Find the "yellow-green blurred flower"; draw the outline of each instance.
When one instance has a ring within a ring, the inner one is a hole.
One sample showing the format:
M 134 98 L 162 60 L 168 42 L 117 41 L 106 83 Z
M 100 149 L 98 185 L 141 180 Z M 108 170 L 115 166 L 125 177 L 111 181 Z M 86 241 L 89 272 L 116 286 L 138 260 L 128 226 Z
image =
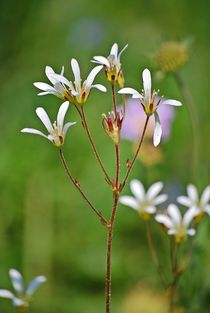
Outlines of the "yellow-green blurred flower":
M 180 69 L 180 68 L 186 64 L 189 58 L 189 52 L 187 48 L 186 44 L 177 42 L 175 41 L 169 41 L 164 43 L 163 43 L 158 50 L 155 57 L 157 64 L 159 70 L 164 73 L 175 72 Z

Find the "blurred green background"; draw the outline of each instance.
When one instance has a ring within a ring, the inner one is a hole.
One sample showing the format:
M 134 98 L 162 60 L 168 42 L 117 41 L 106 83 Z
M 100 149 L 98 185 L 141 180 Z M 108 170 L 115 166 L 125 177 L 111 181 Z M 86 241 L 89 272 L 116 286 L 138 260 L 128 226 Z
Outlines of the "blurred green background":
M 197 171 L 193 178 L 190 164 L 192 157 L 192 132 L 188 114 L 185 106 L 176 110 L 176 116 L 169 141 L 163 145 L 164 161 L 149 169 L 138 163 L 131 176 L 142 180 L 147 187 L 156 180 L 163 180 L 173 199 L 178 192 L 184 192 L 187 183 L 194 182 L 201 190 L 209 183 L 210 165 L 210 149 L 209 142 L 210 126 L 208 97 L 210 64 L 209 17 L 210 3 L 206 0 L 199 1 L 167 0 L 104 1 L 32 0 L 11 1 L 1 1 L 0 22 L 0 65 L 1 92 L 0 121 L 2 132 L 2 143 L 0 157 L 0 288 L 12 288 L 7 274 L 10 267 L 22 271 L 27 282 L 35 275 L 43 274 L 48 277 L 48 282 L 42 286 L 35 296 L 30 312 L 49 313 L 92 313 L 104 310 L 104 288 L 106 232 L 80 197 L 77 191 L 69 183 L 61 165 L 57 150 L 44 139 L 19 133 L 21 128 L 26 127 L 43 128 L 35 113 L 36 106 L 43 106 L 53 118 L 61 101 L 53 96 L 37 97 L 38 90 L 31 84 L 35 81 L 47 81 L 44 72 L 45 65 L 50 65 L 58 72 L 64 64 L 66 76 L 71 79 L 70 59 L 75 56 L 81 65 L 82 77 L 86 77 L 92 67 L 90 60 L 95 55 L 108 55 L 112 44 L 116 41 L 122 49 L 127 42 L 129 46 L 122 58 L 127 85 L 139 89 L 140 73 L 146 66 L 154 71 L 155 67 L 152 58 L 161 43 L 168 40 L 182 41 L 188 38 L 195 39 L 191 45 L 189 62 L 181 71 L 181 75 L 191 91 L 195 103 L 200 124 L 199 132 L 199 161 Z M 124 297 L 138 282 L 144 282 L 157 289 L 161 289 L 147 246 L 144 224 L 132 210 L 120 206 L 116 223 L 113 247 L 113 296 L 112 300 L 113 312 L 122 312 Z M 112 201 L 112 197 L 93 156 L 75 110 L 71 107 L 66 120 L 79 122 L 69 130 L 64 150 L 73 173 L 84 187 L 98 209 L 108 216 Z M 210 270 L 209 223 L 207 219 L 201 228 L 195 242 L 195 248 L 189 272 L 184 276 L 180 293 L 182 301 L 190 313 L 210 312 Z M 110 173 L 114 171 L 113 145 L 101 129 L 101 114 L 111 110 L 111 98 L 109 93 L 105 94 L 93 91 L 85 108 L 91 129 L 102 158 Z M 172 98 L 183 100 L 172 76 L 166 76 L 157 87 Z M 164 259 L 167 263 L 167 245 L 154 227 L 155 240 Z M 132 154 L 131 143 L 124 141 L 122 145 L 122 165 Z M 13 312 L 9 301 L 0 298 L 0 312 Z M 101 73 L 96 80 L 108 86 Z

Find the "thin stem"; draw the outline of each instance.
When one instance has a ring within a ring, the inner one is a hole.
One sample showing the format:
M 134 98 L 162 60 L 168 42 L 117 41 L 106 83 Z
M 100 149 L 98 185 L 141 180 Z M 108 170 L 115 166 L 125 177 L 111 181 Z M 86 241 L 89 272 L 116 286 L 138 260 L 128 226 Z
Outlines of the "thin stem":
M 179 276 L 180 278 L 181 272 L 179 271 L 178 264 L 178 258 L 179 248 L 179 244 L 175 243 L 174 248 L 173 255 L 172 268 L 172 272 L 173 278 L 172 282 L 170 286 L 170 290 L 169 307 L 169 313 L 173 313 L 174 307 L 174 300 L 176 292 L 178 282 Z
M 109 228 L 107 236 L 107 249 L 106 268 L 106 284 L 105 293 L 106 309 L 106 313 L 110 313 L 111 295 L 111 264 L 112 248 L 113 228 L 117 210 L 118 202 L 118 194 L 116 193 L 115 192 L 114 201 L 112 212 L 109 223 Z
M 65 170 L 69 178 L 73 184 L 77 189 L 80 193 L 86 202 L 94 212 L 99 218 L 102 224 L 107 226 L 108 224 L 107 220 L 106 220 L 101 212 L 96 209 L 87 197 L 85 193 L 82 190 L 79 182 L 73 177 L 67 164 L 63 153 L 61 149 L 59 151 L 61 160 Z
M 182 96 L 185 102 L 189 117 L 191 121 L 192 132 L 193 148 L 193 176 L 196 177 L 198 164 L 199 164 L 199 150 L 200 152 L 199 145 L 199 141 L 200 137 L 199 130 L 199 123 L 198 116 L 194 102 L 191 94 L 180 74 L 177 72 L 175 73 L 174 74 L 175 80 L 180 90 Z
M 115 188 L 118 192 L 119 179 L 120 167 L 120 145 L 119 143 L 115 145 L 116 162 L 116 175 L 115 184 Z
M 117 108 L 116 99 L 115 88 L 114 83 L 111 84 L 112 88 L 112 98 L 113 106 L 113 110 L 115 114 L 115 118 L 117 115 Z
M 87 122 L 85 114 L 83 108 L 81 110 L 83 126 L 86 131 L 88 138 L 93 150 L 95 156 L 105 176 L 107 182 L 113 187 L 113 183 L 110 178 L 103 164 L 98 152 L 95 144 L 91 135 Z
M 153 261 L 154 262 L 158 273 L 160 277 L 162 283 L 165 288 L 167 285 L 167 284 L 164 273 L 163 274 L 162 268 L 159 261 L 158 255 L 153 242 L 151 230 L 150 223 L 150 221 L 147 221 L 146 224 L 146 229 L 147 239 L 149 247 Z
M 138 155 L 143 142 L 144 138 L 148 123 L 150 116 L 147 115 L 144 127 L 140 140 L 138 147 L 132 161 L 130 163 L 124 178 L 121 184 L 120 185 L 120 191 L 122 191 L 125 185 L 132 168 L 133 168 L 133 166 L 136 160 Z

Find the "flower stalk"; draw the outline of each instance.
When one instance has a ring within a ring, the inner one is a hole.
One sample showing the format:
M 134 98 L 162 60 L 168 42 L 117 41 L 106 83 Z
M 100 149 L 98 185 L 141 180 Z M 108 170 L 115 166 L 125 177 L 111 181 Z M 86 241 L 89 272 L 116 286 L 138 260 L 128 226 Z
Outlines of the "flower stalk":
M 65 170 L 69 178 L 73 184 L 77 189 L 86 202 L 94 212 L 99 218 L 102 224 L 106 226 L 109 224 L 101 212 L 96 209 L 91 202 L 87 197 L 83 190 L 82 191 L 81 186 L 79 182 L 79 181 L 76 180 L 72 175 L 66 161 L 63 153 L 61 149 L 60 148 L 59 152 L 62 163 Z

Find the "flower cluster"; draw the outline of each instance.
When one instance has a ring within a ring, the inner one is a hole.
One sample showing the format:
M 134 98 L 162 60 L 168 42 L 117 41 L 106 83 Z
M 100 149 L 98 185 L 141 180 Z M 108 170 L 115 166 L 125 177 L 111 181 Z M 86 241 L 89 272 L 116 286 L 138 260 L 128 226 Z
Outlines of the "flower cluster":
M 139 212 L 140 216 L 145 220 L 147 220 L 156 213 L 155 218 L 156 221 L 161 224 L 164 225 L 167 230 L 168 235 L 173 235 L 177 243 L 181 243 L 185 239 L 187 235 L 191 236 L 195 235 L 196 231 L 196 222 L 192 228 L 191 225 L 193 222 L 200 221 L 201 217 L 206 213 L 210 216 L 210 186 L 206 187 L 203 192 L 200 199 L 199 198 L 197 190 L 194 185 L 188 185 L 187 190 L 189 196 L 179 196 L 176 201 L 180 204 L 188 207 L 183 216 L 182 215 L 178 206 L 174 204 L 169 204 L 165 213 L 160 213 L 161 210 L 158 210 L 157 206 L 165 202 L 168 198 L 166 194 L 158 195 L 164 186 L 162 182 L 153 183 L 146 193 L 144 188 L 141 182 L 135 179 L 130 182 L 130 187 L 131 191 L 134 196 L 121 196 L 119 199 L 120 203 L 130 207 Z
M 67 129 L 75 123 L 68 123 L 63 126 L 63 117 L 65 116 L 67 109 L 67 101 L 74 105 L 79 113 L 81 112 L 81 108 L 87 101 L 90 95 L 91 89 L 95 88 L 103 92 L 106 92 L 106 87 L 100 84 L 94 84 L 94 81 L 99 72 L 104 68 L 107 80 L 112 84 L 117 83 L 121 89 L 117 92 L 120 94 L 130 94 L 132 98 L 140 100 L 140 104 L 148 117 L 154 114 L 155 122 L 153 141 L 155 147 L 160 143 L 162 132 L 159 115 L 158 116 L 157 110 L 160 105 L 168 104 L 174 106 L 181 106 L 181 102 L 176 100 L 166 99 L 158 96 L 158 92 L 152 90 L 151 75 L 149 70 L 145 69 L 142 74 L 143 80 L 143 94 L 132 88 L 122 88 L 125 82 L 123 72 L 121 61 L 121 55 L 127 47 L 127 45 L 118 53 L 118 45 L 114 43 L 108 57 L 100 56 L 94 56 L 92 62 L 93 63 L 100 64 L 92 69 L 86 80 L 82 80 L 78 61 L 74 58 L 71 59 L 71 66 L 74 78 L 73 80 L 70 80 L 64 76 L 64 69 L 63 65 L 60 74 L 55 72 L 50 66 L 46 66 L 45 71 L 47 77 L 52 85 L 42 82 L 35 82 L 34 85 L 42 91 L 38 94 L 39 96 L 50 94 L 54 95 L 64 101 L 59 110 L 56 122 L 52 124 L 49 119 L 47 114 L 43 108 L 37 108 L 36 113 L 47 129 L 50 135 L 45 135 L 41 132 L 30 128 L 24 128 L 22 132 L 40 135 L 50 140 L 56 147 L 60 148 L 63 144 Z M 123 125 L 123 121 L 126 116 L 121 117 L 121 113 L 115 107 L 114 111 L 106 116 L 104 113 L 102 123 L 107 134 L 112 138 L 115 143 L 119 142 L 120 132 Z

